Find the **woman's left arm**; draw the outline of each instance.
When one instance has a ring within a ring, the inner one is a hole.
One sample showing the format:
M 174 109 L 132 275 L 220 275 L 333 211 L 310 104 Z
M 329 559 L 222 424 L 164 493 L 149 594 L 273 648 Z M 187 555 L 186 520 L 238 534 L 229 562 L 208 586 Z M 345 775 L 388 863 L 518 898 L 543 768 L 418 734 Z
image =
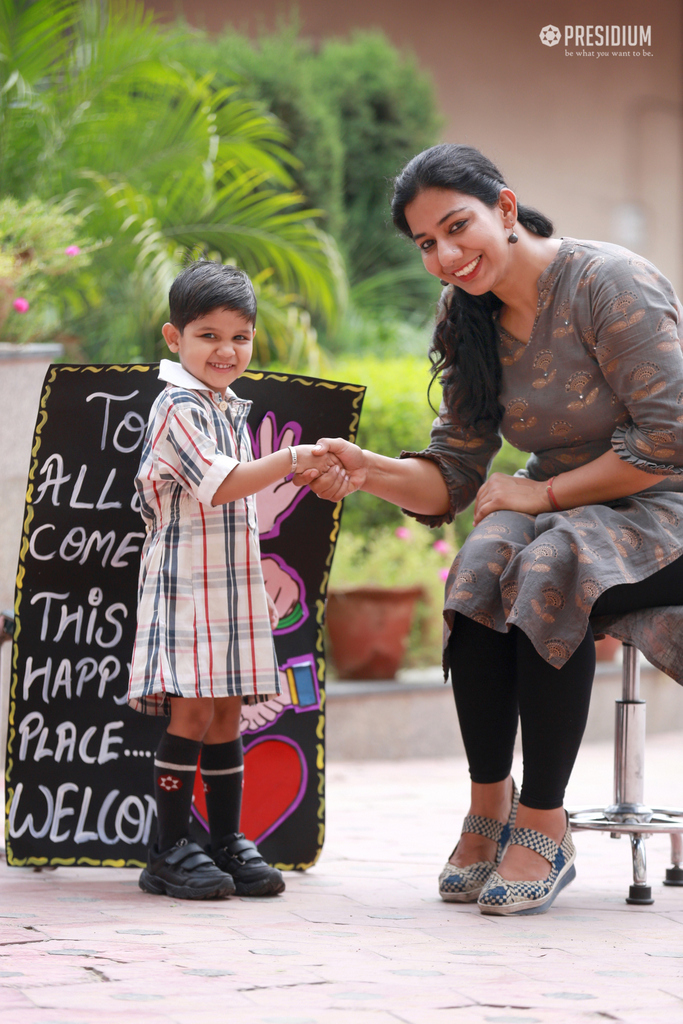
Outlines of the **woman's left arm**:
M 587 504 L 597 504 L 641 491 L 665 479 L 668 474 L 656 475 L 642 470 L 620 458 L 613 449 L 583 466 L 563 473 L 553 479 L 552 490 L 556 503 L 560 509 L 568 509 Z M 554 511 L 548 492 L 547 481 L 540 482 L 521 477 L 514 477 L 499 473 L 493 473 L 479 491 L 475 502 L 474 521 L 475 526 L 491 512 L 503 509 L 524 512 L 532 515 Z
M 630 254 L 610 259 L 599 259 L 591 269 L 590 300 L 594 331 L 595 357 L 604 378 L 629 413 L 628 421 L 614 430 L 611 450 L 584 466 L 558 474 L 552 485 L 553 498 L 560 509 L 604 502 L 644 490 L 672 475 L 683 475 L 683 394 L 682 309 L 669 282 L 648 262 Z M 494 473 L 479 491 L 475 508 L 475 524 L 495 510 L 506 509 L 536 514 L 553 510 L 546 483 Z

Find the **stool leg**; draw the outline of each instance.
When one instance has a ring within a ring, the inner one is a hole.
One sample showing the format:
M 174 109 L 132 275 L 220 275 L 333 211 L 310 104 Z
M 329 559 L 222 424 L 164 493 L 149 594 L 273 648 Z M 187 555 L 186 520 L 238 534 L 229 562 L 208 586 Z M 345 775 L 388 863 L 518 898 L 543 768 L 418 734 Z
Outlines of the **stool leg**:
M 683 859 L 683 835 L 680 833 L 671 833 L 670 837 L 671 841 L 671 851 L 672 867 L 667 869 L 665 873 L 665 879 L 663 884 L 669 886 L 683 886 L 683 868 L 681 868 L 681 862 Z
M 632 904 L 649 905 L 654 903 L 652 896 L 651 887 L 647 885 L 647 877 L 645 843 L 644 835 L 638 833 L 630 833 L 633 864 L 633 884 L 629 888 L 629 895 L 626 899 L 627 903 Z

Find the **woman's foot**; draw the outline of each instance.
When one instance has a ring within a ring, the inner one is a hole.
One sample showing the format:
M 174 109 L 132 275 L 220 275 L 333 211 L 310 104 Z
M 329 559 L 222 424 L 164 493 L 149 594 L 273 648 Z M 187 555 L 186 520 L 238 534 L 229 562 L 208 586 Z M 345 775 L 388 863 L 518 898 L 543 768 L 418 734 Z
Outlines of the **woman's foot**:
M 492 784 L 482 784 L 472 783 L 471 805 L 467 816 L 480 816 L 498 821 L 504 825 L 509 822 L 513 797 L 513 779 L 509 777 L 501 782 Z M 465 867 L 481 861 L 495 862 L 498 850 L 498 842 L 476 833 L 463 832 L 448 862 L 459 867 Z
M 573 843 L 568 817 L 564 815 L 564 833 L 559 844 L 546 833 L 552 831 L 557 835 L 556 826 L 557 810 L 549 812 L 534 812 L 529 815 L 522 813 L 522 820 L 541 822 L 548 832 L 542 832 L 527 825 L 513 828 L 504 859 L 507 872 L 515 875 L 513 880 L 500 874 L 500 867 L 492 872 L 483 887 L 477 901 L 482 914 L 501 915 L 525 915 L 546 913 L 561 890 L 576 877 L 575 865 L 576 851 Z M 535 857 L 517 856 L 520 849 Z M 538 861 L 544 862 L 545 867 L 541 868 Z
M 508 846 L 497 869 L 499 876 L 510 881 L 538 881 L 547 879 L 550 872 L 550 865 L 545 858 L 531 849 L 514 844 Z M 528 828 L 548 836 L 560 847 L 567 827 L 566 813 L 562 807 L 550 810 L 540 810 L 527 807 L 520 803 L 515 824 L 518 829 Z
M 439 894 L 446 902 L 472 902 L 476 900 L 501 859 L 515 821 L 519 795 L 512 779 L 488 786 L 473 786 L 473 796 L 470 814 L 465 818 L 459 843 L 439 876 Z

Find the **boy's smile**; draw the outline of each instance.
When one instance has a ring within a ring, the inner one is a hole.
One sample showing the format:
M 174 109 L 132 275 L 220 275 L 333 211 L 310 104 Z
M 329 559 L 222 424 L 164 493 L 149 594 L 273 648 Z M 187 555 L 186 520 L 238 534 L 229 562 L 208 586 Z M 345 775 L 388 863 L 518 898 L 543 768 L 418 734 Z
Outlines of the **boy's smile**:
M 223 308 L 216 308 L 205 315 L 188 323 L 182 332 L 170 323 L 164 324 L 162 331 L 169 349 L 179 354 L 181 364 L 185 370 L 212 390 L 223 393 L 246 369 L 251 359 L 255 328 L 241 313 Z

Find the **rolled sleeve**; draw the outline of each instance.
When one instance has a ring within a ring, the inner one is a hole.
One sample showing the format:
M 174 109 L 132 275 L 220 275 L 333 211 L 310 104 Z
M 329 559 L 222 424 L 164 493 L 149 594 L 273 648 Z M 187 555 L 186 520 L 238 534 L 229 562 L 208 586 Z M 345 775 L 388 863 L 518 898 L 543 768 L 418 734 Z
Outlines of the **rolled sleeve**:
M 597 343 L 595 353 L 607 382 L 628 411 L 630 421 L 615 428 L 611 441 L 612 447 L 621 459 L 648 473 L 659 475 L 683 475 L 683 394 L 682 309 L 668 281 L 648 262 L 634 256 L 604 266 L 604 272 L 596 274 L 593 299 L 594 319 Z
M 218 454 L 202 480 L 196 491 L 197 500 L 203 504 L 212 505 L 213 498 L 219 486 L 239 463 L 237 459 Z
M 439 516 L 422 515 L 403 509 L 405 514 L 430 527 L 436 527 L 449 523 L 473 501 L 479 489 L 486 479 L 489 467 L 502 442 L 499 434 L 493 425 L 476 428 L 464 428 L 447 410 L 443 401 L 438 416 L 433 422 L 430 443 L 426 449 L 418 452 L 402 452 L 400 458 L 423 458 L 432 461 L 439 467 L 447 487 L 449 496 L 449 511 Z

